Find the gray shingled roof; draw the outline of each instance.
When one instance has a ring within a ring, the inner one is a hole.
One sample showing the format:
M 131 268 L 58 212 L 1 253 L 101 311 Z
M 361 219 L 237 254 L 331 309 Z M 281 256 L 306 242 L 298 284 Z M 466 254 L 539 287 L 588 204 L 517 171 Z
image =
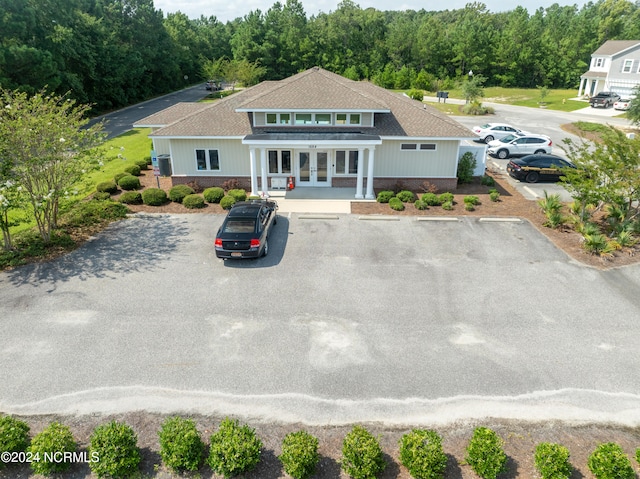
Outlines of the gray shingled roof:
M 236 93 L 171 122 L 165 127 L 154 132 L 152 136 L 163 137 L 243 137 L 247 135 L 267 133 L 265 128 L 253 127 L 250 112 L 254 109 L 281 109 L 285 110 L 306 109 L 346 109 L 358 111 L 375 111 L 375 128 L 356 127 L 357 131 L 371 135 L 434 138 L 475 138 L 470 130 L 435 109 L 397 93 L 391 92 L 368 82 L 356 82 L 319 68 L 313 68 L 281 81 L 267 81 Z M 309 127 L 305 131 L 321 130 L 321 127 Z M 297 98 L 300 103 L 290 102 L 287 98 Z M 344 127 L 345 133 L 355 128 Z M 152 116 L 137 123 L 147 122 Z M 270 126 L 269 131 L 277 129 Z M 168 112 L 164 118 L 170 118 Z M 342 131 L 336 127 L 336 132 Z
M 592 55 L 605 56 L 613 56 L 635 46 L 640 45 L 640 40 L 608 40 L 595 51 Z

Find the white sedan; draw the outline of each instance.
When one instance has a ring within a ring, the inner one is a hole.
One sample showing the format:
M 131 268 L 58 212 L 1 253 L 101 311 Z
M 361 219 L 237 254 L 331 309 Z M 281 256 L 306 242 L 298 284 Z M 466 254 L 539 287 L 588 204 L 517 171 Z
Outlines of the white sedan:
M 525 134 L 526 132 L 507 124 L 501 123 L 487 123 L 480 126 L 473 126 L 472 131 L 479 136 L 479 140 L 488 143 L 494 140 L 501 139 L 509 135 L 517 135 L 519 136 Z
M 613 106 L 615 110 L 619 110 L 624 111 L 628 110 L 631 102 L 631 99 L 627 98 L 622 98 L 615 102 Z

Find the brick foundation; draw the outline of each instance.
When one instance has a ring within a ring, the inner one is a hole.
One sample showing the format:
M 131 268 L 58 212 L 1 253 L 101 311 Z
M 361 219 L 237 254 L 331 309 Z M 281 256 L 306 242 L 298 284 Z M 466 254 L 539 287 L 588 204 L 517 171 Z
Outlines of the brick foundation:
M 453 192 L 457 187 L 457 178 L 390 178 L 374 178 L 374 190 L 378 191 L 387 189 L 391 190 L 400 189 L 406 189 L 421 193 L 424 189 L 424 183 L 428 182 L 436 187 L 439 192 L 443 192 L 448 191 Z M 196 183 L 202 189 L 215 186 L 221 187 L 227 180 L 238 180 L 238 187 L 250 192 L 251 188 L 250 177 L 228 177 L 176 176 L 171 178 L 172 185 Z M 353 177 L 332 177 L 332 187 L 356 187 L 357 178 Z M 366 191 L 366 177 L 363 182 L 363 191 Z M 261 179 L 258 177 L 258 184 L 261 185 Z

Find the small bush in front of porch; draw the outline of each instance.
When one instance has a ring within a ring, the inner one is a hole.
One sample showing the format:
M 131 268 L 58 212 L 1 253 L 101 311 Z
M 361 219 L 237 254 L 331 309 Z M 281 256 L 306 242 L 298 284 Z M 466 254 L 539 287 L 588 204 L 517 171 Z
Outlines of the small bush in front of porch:
M 470 204 L 473 206 L 480 204 L 480 202 L 478 196 L 472 195 L 466 195 L 463 200 L 465 204 Z
M 167 196 L 165 191 L 159 188 L 146 188 L 142 193 L 142 198 L 145 205 L 155 206 L 159 206 L 163 204 L 167 201 Z
M 414 203 L 416 200 L 416 196 L 412 191 L 406 190 L 401 190 L 396 196 L 398 199 L 404 203 Z
M 482 185 L 491 187 L 495 186 L 495 180 L 492 176 L 484 175 L 481 179 L 481 183 Z
M 129 174 L 133 176 L 140 176 L 141 174 L 141 170 L 140 166 L 136 165 L 131 165 L 127 167 L 125 167 L 124 171 Z
M 378 203 L 389 203 L 390 199 L 395 197 L 395 193 L 393 191 L 389 190 L 386 190 L 379 192 L 376 199 Z
M 178 203 L 182 203 L 185 197 L 189 195 L 194 194 L 194 190 L 187 185 L 182 184 L 180 185 L 176 185 L 171 188 L 168 195 L 170 200 Z
M 189 209 L 197 209 L 205 207 L 205 203 L 204 199 L 201 195 L 195 194 L 192 194 L 185 196 L 182 202 L 183 206 Z
M 493 188 L 489 190 L 489 195 L 490 199 L 492 202 L 496 202 L 499 201 L 500 195 L 500 193 L 494 188 Z
M 424 193 L 421 198 L 422 202 L 429 206 L 439 206 L 443 203 L 442 202 L 439 197 L 439 196 L 434 193 L 428 192 L 429 193 Z
M 237 201 L 234 197 L 229 195 L 225 195 L 220 201 L 220 205 L 223 209 L 227 210 L 231 208 Z
M 137 191 L 129 191 L 124 193 L 119 197 L 119 201 L 124 204 L 142 204 L 142 194 Z
M 209 203 L 219 203 L 224 196 L 224 189 L 220 187 L 211 187 L 204 190 L 203 195 L 205 200 Z
M 419 210 L 425 210 L 429 208 L 429 205 L 425 202 L 421 200 L 417 200 L 414 204 L 415 208 Z
M 404 204 L 399 198 L 395 197 L 394 197 L 389 200 L 389 205 L 393 210 L 398 211 L 403 211 L 405 208 Z
M 141 186 L 140 180 L 137 176 L 129 175 L 124 175 L 118 182 L 118 186 L 123 190 L 129 191 L 139 189 Z
M 453 210 L 453 202 L 451 201 L 446 201 L 442 203 L 442 207 L 443 209 L 448 211 Z
M 101 182 L 96 185 L 96 191 L 99 192 L 107 192 L 111 194 L 116 193 L 118 189 L 117 184 L 113 181 L 104 181 L 106 182 Z
M 444 192 L 446 193 L 441 193 L 438 197 L 440 204 L 445 204 L 443 203 L 449 202 L 453 204 L 454 200 L 454 196 L 453 194 L 449 192 Z
M 236 201 L 237 202 L 246 201 L 247 197 L 247 192 L 243 189 L 232 189 L 227 192 L 227 195 L 233 197 Z

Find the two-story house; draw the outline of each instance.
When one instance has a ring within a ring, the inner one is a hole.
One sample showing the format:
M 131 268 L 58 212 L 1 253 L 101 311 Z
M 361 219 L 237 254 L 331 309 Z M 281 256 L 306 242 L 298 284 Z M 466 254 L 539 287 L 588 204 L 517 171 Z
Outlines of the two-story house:
M 266 81 L 211 103 L 179 104 L 137 122 L 135 127 L 152 127 L 151 137 L 156 154 L 170 161 L 172 184 L 196 182 L 202 187 L 217 186 L 233 178 L 254 195 L 267 195 L 270 189 L 285 189 L 291 179 L 297 187 L 355 188 L 355 198 L 375 198 L 374 188 L 392 188 L 400 182 L 404 187 L 419 190 L 426 180 L 443 191 L 456 189 L 458 160 L 465 151 L 477 153 L 478 172 L 484 172 L 484 148 L 467 144 L 466 140 L 475 138 L 470 130 L 432 107 L 364 81 L 353 81 L 323 69 L 315 67 L 280 81 Z
M 587 95 L 592 96 L 602 91 L 613 91 L 624 97 L 630 97 L 634 88 L 640 84 L 640 40 L 608 40 L 592 54 L 589 70 L 581 76 L 578 96 Z

